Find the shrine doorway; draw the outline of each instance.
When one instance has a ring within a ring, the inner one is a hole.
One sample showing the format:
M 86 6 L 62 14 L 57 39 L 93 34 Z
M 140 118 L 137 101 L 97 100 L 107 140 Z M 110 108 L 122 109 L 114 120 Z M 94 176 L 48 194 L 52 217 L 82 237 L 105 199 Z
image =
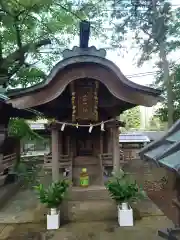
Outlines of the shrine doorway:
M 73 183 L 75 186 L 79 186 L 79 177 L 82 170 L 82 168 L 86 168 L 89 176 L 90 181 L 90 185 L 101 185 L 101 169 L 99 156 L 99 143 L 98 145 L 100 135 L 99 131 L 97 132 L 94 128 L 94 132 L 89 133 L 89 129 L 85 127 L 84 128 L 80 128 L 76 130 L 76 133 L 74 133 L 75 145 L 75 149 L 73 161 L 73 169 L 72 173 Z
M 81 131 L 78 132 L 77 137 L 76 150 L 77 156 L 92 156 L 94 155 L 94 151 L 93 136 L 83 129 L 84 130 L 83 132 Z
M 88 132 L 88 129 L 82 129 L 78 131 L 77 130 L 76 137 L 76 155 L 79 156 L 94 156 L 95 154 L 95 138 L 94 134 Z

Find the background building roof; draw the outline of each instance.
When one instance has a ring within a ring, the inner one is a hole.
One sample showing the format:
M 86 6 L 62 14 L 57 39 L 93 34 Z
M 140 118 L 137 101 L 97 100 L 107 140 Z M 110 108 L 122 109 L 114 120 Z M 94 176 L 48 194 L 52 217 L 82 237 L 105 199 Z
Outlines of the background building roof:
M 145 135 L 141 133 L 123 133 L 125 134 L 120 134 L 119 137 L 119 142 L 122 143 L 126 143 L 128 142 L 131 143 L 129 142 L 134 143 L 132 142 L 137 143 L 145 143 L 150 142 L 150 139 Z

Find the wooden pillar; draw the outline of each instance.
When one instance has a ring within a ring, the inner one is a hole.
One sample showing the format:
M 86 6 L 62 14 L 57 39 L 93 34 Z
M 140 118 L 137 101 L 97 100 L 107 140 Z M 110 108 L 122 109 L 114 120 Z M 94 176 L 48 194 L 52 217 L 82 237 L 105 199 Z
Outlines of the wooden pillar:
M 54 127 L 51 131 L 52 139 L 52 180 L 54 181 L 58 181 L 60 179 L 59 168 L 59 133 L 57 129 L 55 128 Z
M 51 131 L 51 135 L 49 143 L 49 153 L 53 154 L 52 153 L 52 133 Z
M 3 161 L 3 154 L 1 152 L 0 157 L 0 174 L 1 172 L 2 169 L 1 169 Z
M 120 170 L 120 155 L 119 140 L 119 130 L 117 126 L 114 126 L 112 129 L 112 136 L 113 140 L 112 138 L 113 142 L 112 140 L 113 146 L 113 171 L 115 172 Z
M 67 155 L 71 155 L 70 152 L 71 151 L 70 146 L 70 136 L 66 136 L 66 143 L 67 151 Z
M 58 149 L 59 155 L 63 155 L 63 145 L 62 147 L 63 139 L 63 134 L 60 130 L 60 132 L 58 132 L 58 139 L 59 137 L 58 142 Z
M 108 140 L 107 138 L 108 144 L 107 142 L 108 146 L 108 153 L 112 153 L 112 130 L 113 129 L 109 128 L 108 135 Z
M 103 132 L 101 130 L 100 135 L 100 154 L 103 154 L 104 150 L 103 152 Z
M 103 186 L 104 183 L 104 169 L 103 162 L 103 158 L 102 154 L 104 153 L 103 148 L 104 148 L 103 143 L 104 142 L 103 139 L 104 135 L 102 131 L 100 133 L 100 140 L 99 145 L 100 149 L 99 147 L 100 157 L 99 159 L 100 163 L 100 171 L 102 172 L 99 173 L 101 177 L 100 182 Z

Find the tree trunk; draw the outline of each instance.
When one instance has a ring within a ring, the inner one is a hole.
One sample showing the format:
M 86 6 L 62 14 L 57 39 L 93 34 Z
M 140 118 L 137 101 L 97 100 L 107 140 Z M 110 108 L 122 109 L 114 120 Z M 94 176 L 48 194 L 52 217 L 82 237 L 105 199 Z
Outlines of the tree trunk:
M 165 38 L 166 40 L 165 33 L 166 32 L 163 32 L 164 22 L 159 25 L 159 28 L 157 36 L 155 36 L 155 40 L 156 40 L 159 46 L 160 50 L 160 58 L 162 61 L 163 70 L 164 78 L 164 82 L 167 92 L 167 99 L 168 117 L 168 128 L 170 128 L 173 124 L 173 115 L 174 111 L 173 104 L 173 100 L 172 83 L 169 74 L 169 63 L 167 59 Z M 157 11 L 157 0 L 152 0 L 152 4 L 154 13 L 154 24 L 155 26 L 158 22 L 156 21 L 159 19 L 159 15 Z M 161 35 L 158 34 L 162 33 Z
M 168 128 L 170 128 L 173 124 L 173 117 L 174 111 L 173 102 L 173 98 L 172 83 L 171 79 L 169 75 L 169 64 L 168 62 L 166 53 L 165 48 L 165 43 L 163 42 L 161 43 L 160 44 L 160 57 L 162 61 L 163 68 L 164 74 L 164 82 L 166 87 L 167 93 L 167 100 L 168 118 Z

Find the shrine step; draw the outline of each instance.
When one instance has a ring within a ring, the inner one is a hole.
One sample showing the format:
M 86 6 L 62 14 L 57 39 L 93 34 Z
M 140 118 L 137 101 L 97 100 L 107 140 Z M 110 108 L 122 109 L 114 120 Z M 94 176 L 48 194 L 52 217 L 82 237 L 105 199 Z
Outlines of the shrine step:
M 100 221 L 113 220 L 117 221 L 118 212 L 117 209 L 115 202 L 110 199 L 108 200 L 99 200 L 79 201 L 68 201 L 62 208 L 61 215 L 62 213 L 62 218 L 66 223 L 67 221 L 74 222 L 83 222 Z M 140 220 L 141 218 L 139 211 L 135 210 L 133 211 L 134 219 L 136 220 Z
M 70 198 L 70 202 L 71 200 L 75 201 L 79 201 L 94 200 L 109 200 L 110 198 L 109 194 L 105 186 L 90 186 L 86 188 L 78 187 L 72 187 L 72 189 L 69 196 Z
M 80 222 L 97 221 L 112 220 L 116 220 L 117 218 L 117 208 L 113 201 L 109 200 L 92 200 L 90 201 L 69 201 L 68 204 L 68 220 L 71 222 Z
M 116 220 L 117 218 L 117 207 L 114 202 L 110 199 L 111 200 L 99 200 L 79 201 L 65 201 L 61 206 L 60 213 L 61 219 L 61 223 L 74 222 L 84 222 L 99 221 L 112 220 Z M 35 214 L 35 218 L 37 222 L 39 222 L 46 219 L 47 210 L 44 205 L 41 204 L 37 209 Z

